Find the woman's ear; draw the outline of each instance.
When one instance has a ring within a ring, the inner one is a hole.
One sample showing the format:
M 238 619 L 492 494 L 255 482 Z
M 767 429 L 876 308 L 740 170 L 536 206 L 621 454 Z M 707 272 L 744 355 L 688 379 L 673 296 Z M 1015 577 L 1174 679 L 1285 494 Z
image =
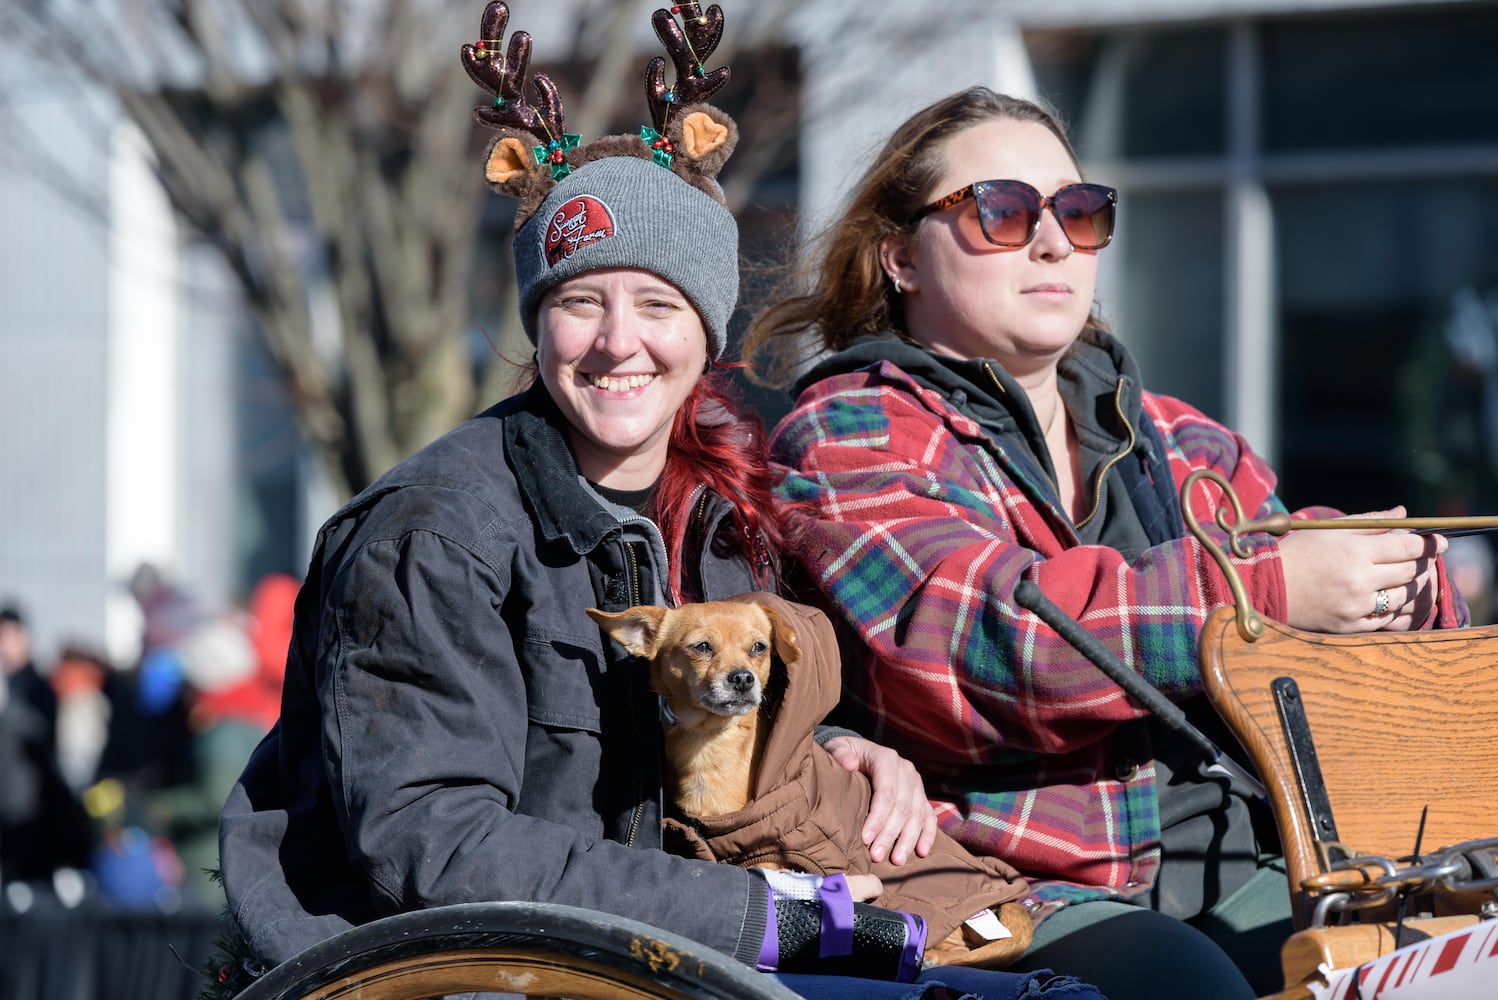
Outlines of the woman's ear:
M 919 290 L 919 277 L 914 263 L 911 244 L 912 237 L 904 233 L 895 233 L 884 236 L 879 243 L 879 251 L 881 268 L 899 293 L 906 294 Z

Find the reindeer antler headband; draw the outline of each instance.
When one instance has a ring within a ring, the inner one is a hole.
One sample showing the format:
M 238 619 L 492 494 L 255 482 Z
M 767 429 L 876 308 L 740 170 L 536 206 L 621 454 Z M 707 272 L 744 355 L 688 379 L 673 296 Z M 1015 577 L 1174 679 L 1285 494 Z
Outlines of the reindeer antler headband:
M 521 225 L 545 192 L 574 169 L 603 156 L 633 155 L 651 158 L 721 202 L 723 196 L 715 178 L 737 141 L 737 130 L 730 116 L 704 102 L 728 83 L 730 72 L 726 66 L 708 72 L 703 62 L 715 51 L 723 35 L 724 17 L 716 3 L 703 11 L 696 1 L 654 11 L 652 26 L 674 62 L 677 77 L 672 87 L 665 84 L 665 57 L 651 58 L 645 73 L 646 97 L 652 124 L 639 130 L 643 148 L 619 142 L 622 137 L 605 137 L 580 145 L 580 136 L 566 132 L 563 105 L 555 83 L 544 73 L 529 74 L 533 38 L 525 31 L 515 31 L 506 49 L 502 40 L 511 14 L 504 0 L 491 0 L 481 16 L 480 41 L 461 47 L 461 60 L 470 77 L 495 98 L 491 105 L 475 107 L 475 117 L 481 125 L 501 132 L 485 153 L 485 175 L 497 192 L 521 199 Z M 527 85 L 536 92 L 536 104 L 528 103 Z
M 675 83 L 666 86 L 664 57 L 651 58 L 644 77 L 651 122 L 634 135 L 605 136 L 585 142 L 567 131 L 558 88 L 544 73 L 530 74 L 531 35 L 517 30 L 504 45 L 510 12 L 504 0 L 491 0 L 481 16 L 479 42 L 462 45 L 461 60 L 470 77 L 494 97 L 493 103 L 473 110 L 478 123 L 499 133 L 484 152 L 484 172 L 492 190 L 518 199 L 514 251 L 523 325 L 534 342 L 536 308 L 547 289 L 570 276 L 602 267 L 636 267 L 658 274 L 683 291 L 702 315 L 714 359 L 726 348 L 726 324 L 736 302 L 738 281 L 737 230 L 716 177 L 737 143 L 737 126 L 726 113 L 703 102 L 728 82 L 727 67 L 709 71 L 703 63 L 723 37 L 723 13 L 716 4 L 704 10 L 695 2 L 655 10 L 651 23 L 675 65 Z

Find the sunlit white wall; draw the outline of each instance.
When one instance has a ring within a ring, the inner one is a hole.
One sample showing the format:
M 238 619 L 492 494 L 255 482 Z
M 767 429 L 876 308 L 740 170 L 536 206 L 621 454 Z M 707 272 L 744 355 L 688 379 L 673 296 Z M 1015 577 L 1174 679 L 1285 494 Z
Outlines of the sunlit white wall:
M 144 142 L 132 128 L 119 128 L 108 175 L 112 209 L 107 290 L 110 322 L 106 392 L 107 491 L 105 567 L 110 579 L 123 582 L 140 563 L 150 562 L 174 577 L 179 573 L 179 476 L 182 469 L 180 336 L 178 301 L 177 236 L 166 198 L 151 173 Z M 106 610 L 106 635 L 117 656 L 127 650 L 138 629 L 139 615 L 127 591 L 112 588 Z

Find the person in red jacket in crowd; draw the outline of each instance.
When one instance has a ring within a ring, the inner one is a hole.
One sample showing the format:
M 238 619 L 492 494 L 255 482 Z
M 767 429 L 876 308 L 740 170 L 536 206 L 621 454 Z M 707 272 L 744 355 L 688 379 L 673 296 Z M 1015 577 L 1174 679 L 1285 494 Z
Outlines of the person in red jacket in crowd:
M 188 693 L 192 765 L 189 779 L 152 792 L 146 800 L 146 827 L 174 844 L 183 872 L 182 889 L 187 905 L 217 909 L 223 907 L 223 892 L 209 873 L 218 869 L 218 820 L 222 805 L 259 741 L 269 732 L 278 719 L 292 626 L 293 607 L 301 582 L 290 575 L 275 573 L 263 577 L 252 590 L 246 611 L 221 615 L 198 626 L 178 646 Z

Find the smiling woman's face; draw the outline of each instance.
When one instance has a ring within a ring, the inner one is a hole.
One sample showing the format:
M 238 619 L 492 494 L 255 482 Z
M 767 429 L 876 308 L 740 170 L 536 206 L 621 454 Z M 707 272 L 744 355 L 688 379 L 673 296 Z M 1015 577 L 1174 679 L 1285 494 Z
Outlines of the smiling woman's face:
M 1052 367 L 1082 330 L 1092 306 L 1097 276 L 1097 251 L 1074 250 L 1048 207 L 1033 241 L 1020 248 L 1001 248 L 986 241 L 979 226 L 976 203 L 971 197 L 950 208 L 926 216 L 912 239 L 895 235 L 884 242 L 892 274 L 901 280 L 907 330 L 913 338 L 938 353 L 961 358 L 993 358 L 1018 377 Z M 996 179 L 1023 180 L 1045 195 L 1082 178 L 1066 148 L 1046 126 L 1035 122 L 1000 119 L 974 125 L 948 138 L 941 151 L 945 170 L 926 200 L 933 201 L 976 181 Z
M 676 287 L 650 272 L 630 267 L 591 271 L 560 282 L 544 295 L 537 314 L 537 358 L 541 379 L 569 423 L 568 440 L 582 474 L 592 482 L 618 489 L 642 489 L 653 484 L 664 468 L 674 417 L 702 374 L 707 358 L 706 334 L 701 319 L 689 300 Z

